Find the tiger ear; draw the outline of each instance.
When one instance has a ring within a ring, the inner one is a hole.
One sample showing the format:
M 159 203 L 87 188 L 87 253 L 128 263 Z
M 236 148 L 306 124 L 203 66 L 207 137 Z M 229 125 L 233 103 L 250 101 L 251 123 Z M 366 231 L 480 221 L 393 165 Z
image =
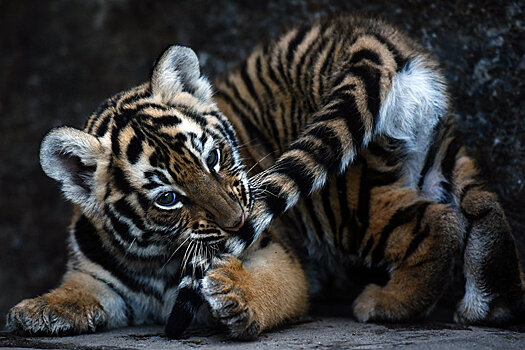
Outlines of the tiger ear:
M 49 132 L 43 139 L 40 150 L 40 160 L 42 168 L 47 175 L 61 183 L 63 193 L 67 199 L 79 205 L 86 211 L 91 211 L 96 210 L 97 203 L 94 193 L 94 177 L 97 163 L 102 157 L 106 149 L 99 140 L 94 136 L 80 130 L 68 127 L 60 127 Z
M 154 67 L 151 79 L 152 95 L 160 95 L 163 101 L 168 102 L 173 101 L 175 96 L 182 92 L 187 92 L 193 95 L 197 98 L 205 102 L 211 101 L 212 90 L 211 86 L 206 77 L 201 76 L 198 58 L 194 51 L 187 47 L 173 45 L 166 50 L 158 60 Z

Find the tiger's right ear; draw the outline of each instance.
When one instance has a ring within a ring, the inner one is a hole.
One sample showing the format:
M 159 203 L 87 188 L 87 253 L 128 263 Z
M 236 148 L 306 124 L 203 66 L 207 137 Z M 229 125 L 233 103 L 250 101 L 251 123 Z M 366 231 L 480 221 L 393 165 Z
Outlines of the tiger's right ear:
M 164 102 L 169 103 L 174 101 L 178 94 L 182 92 L 188 92 L 203 102 L 211 102 L 212 88 L 206 77 L 201 75 L 198 57 L 192 49 L 182 46 L 174 45 L 165 50 L 155 65 L 151 78 L 151 85 L 153 94 L 161 97 Z
M 68 127 L 60 127 L 49 132 L 43 139 L 40 150 L 40 160 L 42 168 L 48 176 L 60 182 L 62 186 L 62 190 L 66 198 L 76 204 L 80 205 L 84 211 L 91 212 L 96 210 L 97 204 L 94 192 L 94 176 L 98 161 L 102 159 L 105 149 L 99 139 L 94 136 L 80 130 Z

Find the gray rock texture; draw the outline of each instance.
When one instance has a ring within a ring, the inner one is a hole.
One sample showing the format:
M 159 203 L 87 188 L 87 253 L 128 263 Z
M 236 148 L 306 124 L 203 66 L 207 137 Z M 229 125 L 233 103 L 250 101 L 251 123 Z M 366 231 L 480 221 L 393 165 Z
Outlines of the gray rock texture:
M 260 41 L 273 37 L 288 26 L 333 12 L 356 11 L 382 17 L 395 24 L 432 51 L 441 62 L 449 82 L 464 139 L 480 163 L 490 184 L 500 197 L 520 246 L 521 256 L 525 255 L 525 2 L 476 0 L 431 2 L 420 0 L 292 1 L 262 0 L 240 1 L 215 0 L 175 1 L 102 0 L 94 1 L 55 0 L 42 1 L 0 1 L 0 316 L 21 299 L 34 296 L 56 286 L 64 270 L 66 230 L 71 208 L 60 196 L 57 184 L 45 177 L 39 166 L 38 149 L 41 138 L 51 128 L 62 125 L 81 127 L 84 120 L 104 98 L 146 80 L 153 61 L 163 48 L 174 43 L 191 46 L 199 55 L 204 72 L 212 77 L 235 65 Z M 435 347 L 452 339 L 485 347 L 484 340 L 497 339 L 502 346 L 523 342 L 523 335 L 480 328 L 431 330 L 443 336 L 427 338 L 429 329 L 396 328 L 348 323 L 328 319 L 275 332 L 262 338 L 261 346 L 274 344 L 277 333 L 287 332 L 285 347 L 299 346 L 309 338 L 308 346 L 328 347 L 327 334 L 335 331 L 341 341 L 363 348 L 377 347 L 389 333 L 391 345 Z M 138 338 L 131 337 L 135 330 L 105 334 L 58 340 L 56 344 L 87 344 L 102 346 L 110 335 L 126 341 L 124 346 L 141 347 L 141 335 L 161 332 L 147 328 L 138 330 Z M 169 344 L 159 338 L 158 348 Z M 191 347 L 200 345 L 189 342 L 179 344 Z M 158 341 L 148 335 L 145 342 Z M 47 339 L 38 347 L 48 347 Z M 210 337 L 209 342 L 222 343 Z
M 384 325 L 362 324 L 342 318 L 328 317 L 330 318 L 315 319 L 284 327 L 261 335 L 258 340 L 251 342 L 231 341 L 223 335 L 207 329 L 192 329 L 183 340 L 169 340 L 162 336 L 162 327 L 135 327 L 95 334 L 58 338 L 49 337 L 35 338 L 24 338 L 0 333 L 0 347 L 22 348 L 89 350 L 138 349 L 186 349 L 207 348 L 230 349 L 385 349 L 396 348 L 420 350 L 427 349 L 473 349 L 477 350 L 494 349 L 523 349 L 525 345 L 525 334 L 515 330 L 505 330 L 489 328 L 467 327 L 444 323 L 429 323 L 414 325 Z

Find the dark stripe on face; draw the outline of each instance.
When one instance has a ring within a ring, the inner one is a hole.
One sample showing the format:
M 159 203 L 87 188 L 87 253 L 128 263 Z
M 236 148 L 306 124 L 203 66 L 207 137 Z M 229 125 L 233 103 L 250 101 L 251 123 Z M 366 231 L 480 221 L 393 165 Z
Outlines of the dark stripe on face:
M 86 217 L 82 216 L 75 224 L 74 231 L 74 236 L 80 250 L 89 260 L 98 265 L 110 273 L 128 288 L 135 292 L 141 292 L 154 297 L 161 302 L 162 294 L 157 290 L 139 282 L 126 273 L 127 267 L 122 265 L 109 251 L 105 250 L 104 246 L 100 238 L 96 232 L 96 229 Z M 130 274 L 136 274 L 136 272 L 130 272 Z
M 143 149 L 142 144 L 143 138 L 144 140 L 144 135 L 140 132 L 136 132 L 138 133 L 134 136 L 133 136 L 128 145 L 127 151 L 126 154 L 128 161 L 132 164 L 136 164 Z
M 164 115 L 160 117 L 151 118 L 150 120 L 158 126 L 156 127 L 171 127 L 179 125 L 182 121 L 179 117 L 173 114 L 169 114 L 171 115 Z
M 222 136 L 226 136 L 229 141 L 235 148 L 238 147 L 238 141 L 234 130 L 231 124 L 222 114 L 218 113 L 209 113 L 209 115 L 215 117 L 216 119 L 219 123 L 220 128 L 216 128 L 221 132 Z
M 116 216 L 107 204 L 105 207 L 105 213 L 110 219 L 111 224 L 114 230 L 113 232 L 119 235 L 122 239 L 131 244 L 136 238 L 130 234 L 131 229 L 129 225 L 121 220 Z
M 123 170 L 119 167 L 115 165 L 114 164 L 113 171 L 113 177 L 114 183 L 117 189 L 121 192 L 125 194 L 129 194 L 133 192 L 134 190 L 131 186 L 125 175 Z

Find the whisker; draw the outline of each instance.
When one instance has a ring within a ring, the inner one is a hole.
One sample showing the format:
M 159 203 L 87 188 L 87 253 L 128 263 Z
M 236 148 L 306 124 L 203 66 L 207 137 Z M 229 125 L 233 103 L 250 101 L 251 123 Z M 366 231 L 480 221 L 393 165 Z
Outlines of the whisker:
M 170 256 L 166 262 L 162 267 L 160 270 L 161 273 L 165 267 L 170 261 L 179 249 L 187 242 L 190 237 L 189 235 L 175 250 Z

